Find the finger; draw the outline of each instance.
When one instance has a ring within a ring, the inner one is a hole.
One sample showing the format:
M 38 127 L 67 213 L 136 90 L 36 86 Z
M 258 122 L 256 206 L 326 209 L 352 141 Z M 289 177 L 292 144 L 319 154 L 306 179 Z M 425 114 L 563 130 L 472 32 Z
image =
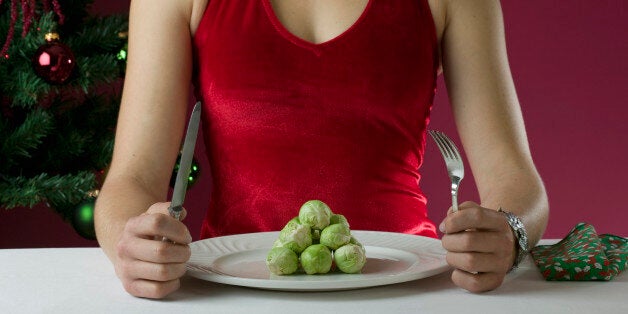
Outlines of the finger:
M 491 253 L 470 253 L 468 252 L 464 253 L 448 252 L 446 255 L 446 260 L 449 265 L 455 268 L 471 273 L 485 273 L 492 272 L 505 274 L 509 268 L 509 264 L 505 259 L 499 258 L 495 255 Z
M 148 214 L 159 213 L 164 214 L 170 216 L 169 210 L 170 202 L 159 202 L 161 203 L 156 203 L 150 206 L 146 213 Z M 183 221 L 187 215 L 187 211 L 183 208 L 180 214 L 180 221 Z
M 466 201 L 464 202 L 459 204 L 459 210 L 463 210 L 476 207 L 481 207 L 478 203 L 471 201 Z M 448 214 L 451 213 L 453 213 L 453 207 L 450 207 Z
M 465 201 L 467 202 L 460 203 L 459 206 L 459 210 L 466 208 L 468 208 L 474 206 L 480 206 L 475 203 L 471 201 Z M 446 219 L 444 219 L 439 225 L 439 231 L 443 232 L 441 233 L 446 233 L 445 222 Z M 450 206 L 447 211 L 446 218 L 451 214 L 453 213 L 453 206 Z
M 492 253 L 500 252 L 504 251 L 510 254 L 510 249 L 514 246 L 514 242 L 507 236 L 509 234 L 492 231 L 467 231 L 442 235 L 442 247 L 451 252 L 469 252 Z
M 452 281 L 458 286 L 472 292 L 476 293 L 493 290 L 500 286 L 502 284 L 505 274 L 497 273 L 482 273 L 474 274 L 459 270 L 454 270 L 451 277 Z
M 450 206 L 447 211 L 447 215 L 451 214 L 452 212 L 453 214 L 453 206 Z
M 152 239 L 155 237 L 161 238 L 165 237 L 176 243 L 189 244 L 193 240 L 185 224 L 167 215 L 160 213 L 146 213 L 148 214 L 130 218 L 126 226 L 127 231 L 139 237 L 148 238 Z
M 494 210 L 480 207 L 478 205 L 473 207 L 468 207 L 460 210 L 447 216 L 444 222 L 445 232 L 449 234 L 452 233 L 459 232 L 471 229 L 498 231 L 505 230 L 507 227 L 507 223 L 502 214 Z
M 183 276 L 186 271 L 186 263 L 154 263 L 136 260 L 124 264 L 123 269 L 124 278 L 135 279 L 143 279 L 155 281 L 161 281 L 163 282 L 175 280 Z
M 158 299 L 160 299 L 177 290 L 180 286 L 180 280 L 178 279 L 173 280 L 164 282 L 147 280 L 141 279 L 136 279 L 138 280 L 127 281 L 123 283 L 125 290 L 132 295 L 139 297 Z
M 171 243 L 172 242 L 157 241 L 140 238 L 132 238 L 119 242 L 117 248 L 118 252 L 118 256 L 126 257 L 126 259 L 136 259 L 147 262 L 158 263 L 183 263 L 188 261 L 191 255 L 191 248 L 187 245 Z

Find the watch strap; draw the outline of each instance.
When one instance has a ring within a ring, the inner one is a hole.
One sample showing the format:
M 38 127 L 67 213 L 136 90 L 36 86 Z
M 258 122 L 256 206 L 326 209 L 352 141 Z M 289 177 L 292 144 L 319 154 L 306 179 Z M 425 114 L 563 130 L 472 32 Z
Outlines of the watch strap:
M 521 220 L 517 216 L 510 212 L 504 210 L 500 207 L 498 211 L 502 213 L 506 216 L 508 224 L 511 228 L 516 239 L 516 247 L 517 251 L 513 265 L 510 271 L 518 267 L 521 262 L 525 257 L 529 251 L 528 236 L 524 225 Z

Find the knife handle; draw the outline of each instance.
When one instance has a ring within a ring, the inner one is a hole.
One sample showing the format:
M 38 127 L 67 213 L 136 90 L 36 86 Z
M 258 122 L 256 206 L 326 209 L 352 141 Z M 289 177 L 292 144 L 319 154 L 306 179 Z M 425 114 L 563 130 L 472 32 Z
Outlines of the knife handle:
M 176 206 L 170 206 L 168 209 L 170 216 L 178 220 L 180 220 L 181 213 L 183 209 L 184 208 L 180 205 Z
M 183 207 L 180 205 L 176 206 L 169 206 L 168 211 L 170 216 L 180 221 L 181 211 L 182 213 Z M 176 243 L 172 241 L 165 237 L 162 237 L 161 241 L 164 242 L 169 242 Z

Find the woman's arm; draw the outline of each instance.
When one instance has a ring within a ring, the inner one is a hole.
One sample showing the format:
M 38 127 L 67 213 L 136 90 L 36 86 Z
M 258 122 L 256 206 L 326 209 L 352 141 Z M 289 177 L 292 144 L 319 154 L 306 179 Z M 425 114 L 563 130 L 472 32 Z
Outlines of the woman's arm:
M 457 127 L 479 191 L 481 204 L 467 203 L 464 210 L 448 215 L 445 221 L 446 235 L 442 241 L 450 253 L 448 259 L 457 269 L 481 272 L 477 275 L 459 271 L 453 274 L 454 283 L 473 291 L 481 291 L 495 288 L 500 285 L 505 274 L 514 260 L 514 239 L 503 214 L 493 211 L 500 207 L 517 215 L 524 222 L 530 241 L 530 246 L 535 245 L 543 234 L 548 218 L 548 203 L 545 189 L 531 157 L 521 111 L 508 64 L 501 8 L 498 0 L 448 0 L 446 24 L 442 42 L 444 74 Z M 479 242 L 485 240 L 495 244 L 491 247 L 481 246 Z M 465 232 L 471 228 L 482 232 Z
M 129 53 L 122 101 L 118 120 L 113 158 L 104 184 L 97 201 L 95 213 L 95 225 L 99 243 L 112 262 L 127 291 L 136 296 L 151 297 L 161 297 L 178 288 L 178 279 L 185 271 L 184 263 L 189 257 L 189 249 L 186 244 L 190 242 L 191 238 L 185 226 L 167 215 L 167 203 L 155 204 L 166 201 L 168 184 L 179 149 L 184 126 L 190 87 L 192 58 L 190 29 L 191 1 L 149 0 L 133 0 L 130 9 L 129 42 Z M 153 240 L 164 236 L 180 244 Z

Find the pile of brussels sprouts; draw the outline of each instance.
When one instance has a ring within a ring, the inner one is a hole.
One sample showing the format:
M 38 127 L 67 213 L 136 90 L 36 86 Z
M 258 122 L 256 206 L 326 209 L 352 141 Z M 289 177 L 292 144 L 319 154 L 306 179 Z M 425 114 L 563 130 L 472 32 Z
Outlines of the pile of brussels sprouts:
M 332 213 L 328 205 L 318 200 L 309 200 L 301 206 L 298 216 L 290 220 L 281 231 L 278 238 L 269 252 L 266 261 L 269 270 L 276 275 L 286 275 L 295 273 L 301 268 L 306 274 L 324 274 L 330 272 L 333 262 L 339 270 L 345 273 L 359 273 L 367 261 L 364 247 L 351 234 L 347 220 L 343 215 Z

